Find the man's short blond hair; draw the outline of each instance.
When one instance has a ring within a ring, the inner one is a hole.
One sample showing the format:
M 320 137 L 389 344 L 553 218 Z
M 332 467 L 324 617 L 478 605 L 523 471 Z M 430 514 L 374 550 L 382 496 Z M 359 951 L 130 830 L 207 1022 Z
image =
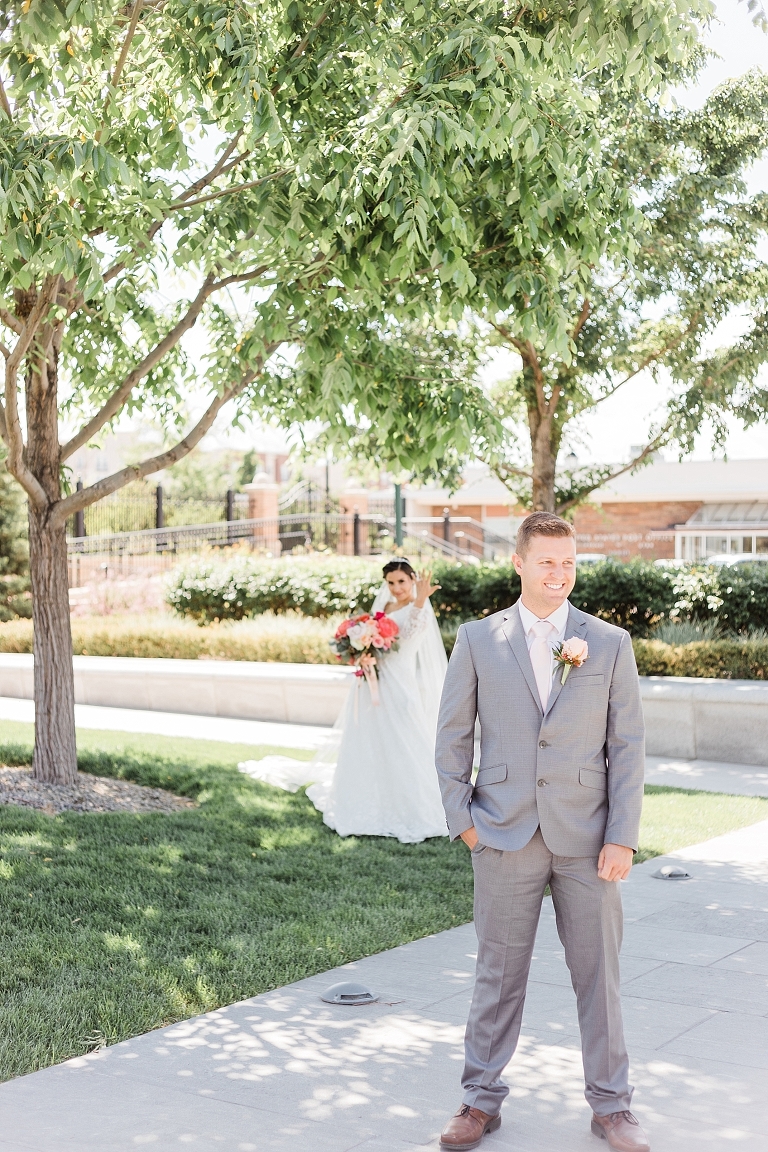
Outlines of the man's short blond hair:
M 516 539 L 516 552 L 524 558 L 528 550 L 532 537 L 536 536 L 559 537 L 575 537 L 575 532 L 571 523 L 552 513 L 539 511 L 528 515 L 518 529 Z

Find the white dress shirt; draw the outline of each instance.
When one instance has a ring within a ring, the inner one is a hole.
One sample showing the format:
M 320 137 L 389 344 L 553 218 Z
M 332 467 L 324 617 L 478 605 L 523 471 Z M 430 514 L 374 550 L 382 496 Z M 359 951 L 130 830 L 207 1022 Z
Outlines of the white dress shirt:
M 550 635 L 549 640 L 551 650 L 565 638 L 569 608 L 569 604 L 567 600 L 545 619 L 553 626 L 554 630 Z M 526 607 L 520 599 L 518 605 L 521 619 L 526 637 L 527 645 L 529 652 L 535 638 L 533 626 L 541 619 Z M 554 657 L 552 657 L 552 676 L 554 676 Z
M 531 662 L 542 708 L 546 712 L 555 672 L 554 646 L 562 642 L 568 622 L 568 599 L 546 617 L 537 616 L 519 600 L 520 615 L 525 631 L 525 640 L 531 654 Z

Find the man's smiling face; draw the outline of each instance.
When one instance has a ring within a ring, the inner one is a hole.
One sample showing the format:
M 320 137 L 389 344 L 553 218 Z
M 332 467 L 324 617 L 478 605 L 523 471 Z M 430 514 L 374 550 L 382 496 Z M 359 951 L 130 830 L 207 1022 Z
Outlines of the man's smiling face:
M 530 539 L 525 555 L 515 554 L 513 560 L 515 568 L 521 578 L 523 604 L 541 618 L 546 618 L 568 598 L 574 586 L 576 575 L 575 539 L 571 536 L 555 536 L 533 535 Z

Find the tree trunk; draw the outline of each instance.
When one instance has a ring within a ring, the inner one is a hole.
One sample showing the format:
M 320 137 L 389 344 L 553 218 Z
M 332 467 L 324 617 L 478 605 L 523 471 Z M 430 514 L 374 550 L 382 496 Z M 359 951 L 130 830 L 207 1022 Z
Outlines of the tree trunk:
M 37 355 L 31 357 L 26 379 L 27 464 L 46 492 L 48 508 L 38 509 L 29 501 L 30 576 L 33 606 L 34 652 L 35 740 L 32 775 L 39 780 L 61 784 L 76 783 L 77 763 L 74 712 L 74 684 L 69 606 L 66 542 L 66 525 L 51 526 L 50 509 L 61 497 L 57 397 L 58 333 L 46 327 L 40 333 Z
M 555 513 L 556 509 L 555 486 L 557 454 L 552 442 L 553 438 L 552 418 L 541 418 L 537 410 L 529 411 L 529 424 L 531 435 L 532 467 L 532 511 L 543 511 Z
M 29 519 L 30 570 L 33 610 L 34 654 L 35 739 L 32 774 L 38 780 L 61 784 L 73 784 L 77 778 L 77 763 L 74 712 L 74 689 L 65 526 L 52 530 L 30 506 Z

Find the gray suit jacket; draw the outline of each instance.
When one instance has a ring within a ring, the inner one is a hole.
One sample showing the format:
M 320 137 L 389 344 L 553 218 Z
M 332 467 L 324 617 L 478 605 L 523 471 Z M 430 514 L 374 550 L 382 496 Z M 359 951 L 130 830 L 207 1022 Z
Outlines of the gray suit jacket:
M 474 824 L 481 844 L 510 852 L 524 847 L 539 827 L 551 852 L 563 856 L 596 856 L 605 842 L 637 848 L 644 778 L 644 726 L 636 666 L 629 633 L 570 606 L 565 636 L 587 639 L 590 655 L 581 668 L 572 668 L 563 687 L 561 666 L 557 665 L 546 711 L 542 709 L 517 603 L 507 610 L 461 626 L 449 665 L 441 702 L 436 749 L 436 763 L 449 830 L 452 840 Z M 476 717 L 482 730 L 480 766 L 474 786 L 471 782 Z

